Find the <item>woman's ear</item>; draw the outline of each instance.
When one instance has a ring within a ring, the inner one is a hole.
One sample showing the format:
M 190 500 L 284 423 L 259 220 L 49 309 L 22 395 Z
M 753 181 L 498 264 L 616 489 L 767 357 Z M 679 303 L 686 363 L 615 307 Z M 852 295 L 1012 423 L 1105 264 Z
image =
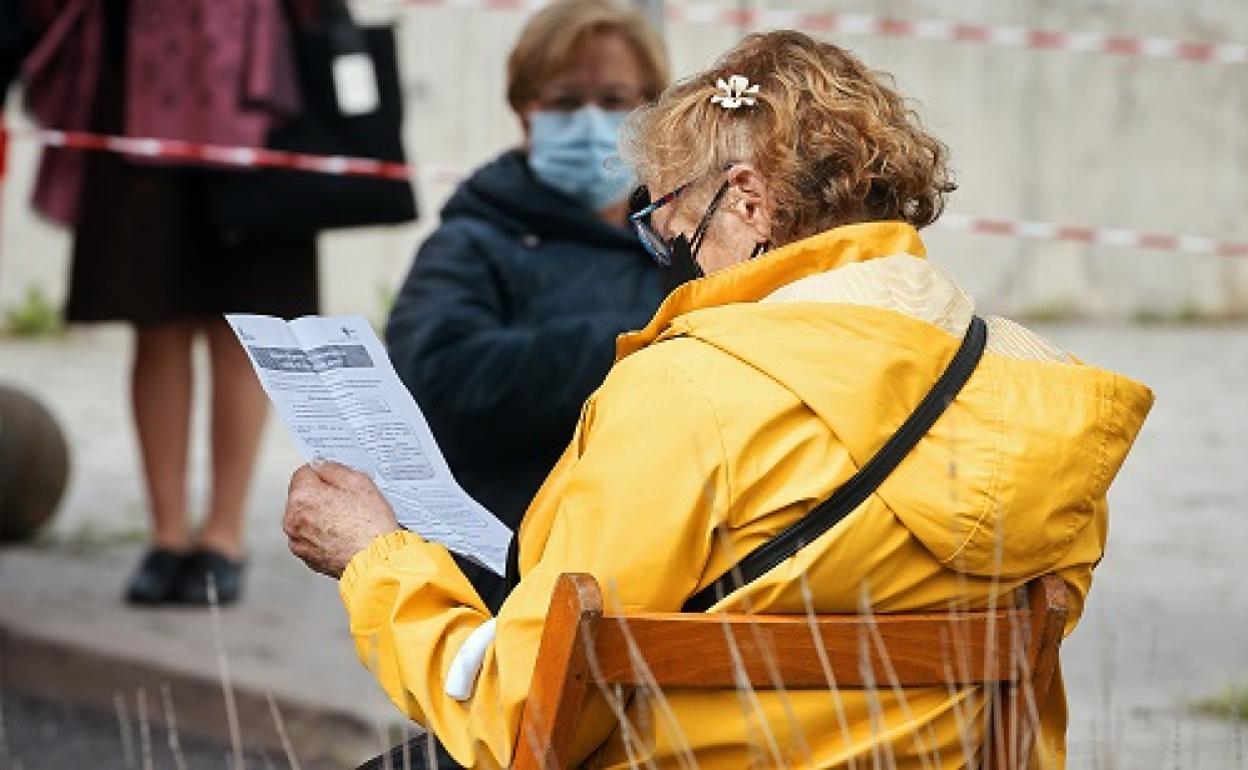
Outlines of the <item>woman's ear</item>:
M 727 181 L 729 185 L 728 196 L 731 201 L 730 208 L 756 235 L 756 242 L 761 243 L 769 241 L 771 237 L 774 207 L 766 181 L 754 166 L 748 163 L 736 163 L 728 170 Z

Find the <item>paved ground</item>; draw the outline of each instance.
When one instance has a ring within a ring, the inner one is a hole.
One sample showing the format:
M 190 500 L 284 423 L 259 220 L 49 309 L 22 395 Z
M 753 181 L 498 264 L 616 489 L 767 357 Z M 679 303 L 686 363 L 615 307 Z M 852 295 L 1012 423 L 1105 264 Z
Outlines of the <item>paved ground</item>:
M 1231 683 L 1248 684 L 1248 568 L 1244 559 L 1248 530 L 1248 327 L 1151 327 L 1060 326 L 1044 329 L 1055 341 L 1083 358 L 1134 376 L 1153 387 L 1158 401 L 1131 455 L 1111 491 L 1111 533 L 1106 557 L 1098 572 L 1084 621 L 1062 650 L 1071 705 L 1072 768 L 1248 768 L 1248 731 L 1193 718 L 1183 710 L 1188 703 L 1225 690 Z
M 168 768 L 172 770 L 219 770 L 232 762 L 232 750 L 229 744 L 190 738 L 150 722 L 142 723 L 132 714 L 125 720 L 94 710 L 51 701 L 9 694 L 2 703 L 11 770 L 39 770 L 43 768 L 89 768 L 93 770 L 130 770 L 137 767 Z M 244 754 L 244 764 L 256 768 L 282 767 L 291 764 L 285 754 L 266 751 L 251 751 Z M 329 770 L 333 765 L 303 761 L 299 765 L 307 770 Z M 0 752 L 0 767 L 6 767 L 4 754 Z
M 1112 492 L 1111 542 L 1082 625 L 1064 647 L 1063 661 L 1071 704 L 1071 768 L 1248 768 L 1248 730 L 1194 717 L 1185 706 L 1237 682 L 1248 684 L 1248 571 L 1243 557 L 1248 529 L 1248 327 L 1056 325 L 1042 331 L 1083 358 L 1135 376 L 1155 387 L 1159 403 Z M 121 661 L 139 658 L 157 671 L 146 697 L 154 698 L 164 671 L 172 679 L 177 708 L 210 720 L 221 699 L 211 620 L 201 613 L 128 611 L 117 600 L 122 581 L 140 548 L 144 514 L 125 397 L 128 338 L 118 330 L 103 329 L 52 343 L 0 342 L 0 380 L 37 392 L 67 427 L 74 450 L 75 474 L 63 509 L 44 546 L 6 550 L 0 562 L 0 624 L 24 635 L 0 653 L 35 661 L 44 642 L 56 653 L 79 644 Z M 286 480 L 299 459 L 280 430 L 268 431 L 251 510 L 251 580 L 248 602 L 223 614 L 221 631 L 233 682 L 241 690 L 275 694 L 309 752 L 347 763 L 378 744 L 377 727 L 393 719 L 393 712 L 354 660 L 333 584 L 310 574 L 285 553 L 277 521 Z M 34 729 L 22 713 L 34 713 L 38 728 L 71 738 L 87 728 L 51 707 L 7 712 L 10 736 Z M 262 699 L 242 724 L 244 740 L 272 732 Z M 14 754 L 28 745 L 11 740 L 9 753 L 27 767 L 61 767 Z M 114 697 L 106 671 L 94 692 Z M 129 688 L 120 694 L 133 708 L 139 694 Z M 211 684 L 208 689 L 177 678 L 188 675 Z M 117 686 L 133 687 L 117 664 Z M 196 467 L 206 467 L 202 442 L 196 451 Z M 202 500 L 202 478 L 193 483 L 194 501 Z M 304 709 L 315 704 L 329 706 L 328 715 Z M 8 666 L 3 683 L 21 675 Z M 112 757 L 123 756 L 119 737 Z M 69 654 L 65 671 L 77 671 Z

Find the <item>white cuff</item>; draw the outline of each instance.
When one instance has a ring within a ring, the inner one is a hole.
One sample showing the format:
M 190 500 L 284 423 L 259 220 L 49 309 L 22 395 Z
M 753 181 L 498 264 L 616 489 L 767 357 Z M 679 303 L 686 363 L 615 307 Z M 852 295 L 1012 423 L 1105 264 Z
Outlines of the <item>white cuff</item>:
M 494 640 L 496 628 L 496 619 L 492 618 L 472 632 L 459 649 L 451 663 L 444 686 L 444 691 L 446 695 L 458 701 L 466 701 L 471 697 L 487 650 Z

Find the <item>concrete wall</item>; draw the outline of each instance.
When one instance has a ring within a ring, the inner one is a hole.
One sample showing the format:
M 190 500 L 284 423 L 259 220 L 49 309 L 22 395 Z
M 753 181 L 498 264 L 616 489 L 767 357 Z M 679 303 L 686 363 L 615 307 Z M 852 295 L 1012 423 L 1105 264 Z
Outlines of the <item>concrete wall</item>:
M 1026 51 L 957 43 L 848 38 L 841 40 L 875 67 L 893 72 L 928 123 L 951 147 L 960 185 L 949 210 L 968 215 L 1053 221 L 1065 224 L 1116 227 L 1248 241 L 1248 130 L 1248 67 L 1063 52 Z M 991 309 L 1045 315 L 1060 311 L 1119 317 L 1248 314 L 1248 260 L 932 232 L 931 251 Z M 407 143 L 415 161 L 430 166 L 471 168 L 518 139 L 518 130 L 502 99 L 504 58 L 524 18 L 523 12 L 406 8 L 398 3 L 369 2 L 358 6 L 361 17 L 399 20 L 408 105 Z M 967 0 L 953 5 L 944 0 L 777 0 L 776 7 L 1029 26 L 1218 42 L 1248 42 L 1248 5 L 1241 0 Z M 426 218 L 416 226 L 324 236 L 323 281 L 327 311 L 381 314 L 382 298 L 402 278 L 416 245 L 436 219 L 436 212 L 449 189 L 448 183 L 425 179 L 418 185 Z M 27 204 L 36 153 L 28 141 L 13 147 L 0 224 L 0 308 L 13 304 L 31 284 L 60 300 L 68 267 L 66 236 L 36 220 Z M 742 30 L 723 25 L 673 24 L 667 30 L 677 74 L 703 67 L 738 37 Z M 10 126 L 21 121 L 10 101 Z

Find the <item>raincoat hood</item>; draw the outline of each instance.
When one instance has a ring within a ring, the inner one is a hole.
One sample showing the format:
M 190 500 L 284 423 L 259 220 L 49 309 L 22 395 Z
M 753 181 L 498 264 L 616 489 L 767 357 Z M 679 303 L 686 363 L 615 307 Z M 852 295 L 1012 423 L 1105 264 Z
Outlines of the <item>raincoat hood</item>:
M 954 353 L 974 310 L 970 298 L 926 260 L 918 232 L 904 223 L 871 223 L 837 228 L 683 286 L 669 296 L 647 328 L 619 339 L 618 357 L 681 335 L 701 340 L 763 372 L 802 401 L 841 441 L 860 468 L 888 439 L 928 391 Z M 949 426 L 927 436 L 877 492 L 896 517 L 939 561 L 960 572 L 1005 578 L 1038 574 L 1058 562 L 1093 515 L 1141 427 L 1153 400 L 1146 386 L 1117 374 L 1080 363 L 1014 323 L 991 317 L 989 346 L 978 369 L 943 419 Z

